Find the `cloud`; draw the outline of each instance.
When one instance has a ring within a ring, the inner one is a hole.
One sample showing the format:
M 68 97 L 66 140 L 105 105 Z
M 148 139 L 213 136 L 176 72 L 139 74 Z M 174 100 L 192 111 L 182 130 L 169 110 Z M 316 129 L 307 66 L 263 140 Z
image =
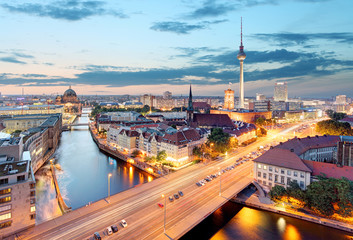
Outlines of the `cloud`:
M 300 45 L 304 45 L 313 40 L 326 40 L 335 41 L 339 43 L 343 43 L 352 44 L 353 40 L 353 33 L 349 32 L 341 32 L 339 33 L 275 33 L 267 34 L 261 33 L 252 35 L 251 37 L 264 41 L 268 41 L 272 43 L 273 41 L 277 42 L 277 45 L 286 47 L 291 46 Z M 310 46 L 309 44 L 305 46 Z
M 70 21 L 76 21 L 84 19 L 92 16 L 107 15 L 112 15 L 120 18 L 124 18 L 128 17 L 123 13 L 105 8 L 105 3 L 101 1 L 91 1 L 69 0 L 65 0 L 63 1 L 55 1 L 49 4 L 44 4 L 28 3 L 13 5 L 5 4 L 1 4 L 1 7 L 11 12 L 18 13 L 22 13 L 35 16 L 45 17 L 49 17 L 55 19 L 62 19 Z
M 234 1 L 230 1 L 210 0 L 205 0 L 200 7 L 197 8 L 187 15 L 188 18 L 196 19 L 212 17 L 216 17 L 223 16 L 230 12 L 243 9 L 245 8 L 254 7 L 259 5 L 276 4 L 278 3 L 278 0 L 252 0 L 240 1 L 242 0 Z
M 19 60 L 17 58 L 10 56 L 12 57 L 2 57 L 1 56 L 0 61 L 4 62 L 13 63 L 22 64 L 26 64 L 26 62 Z
M 217 3 L 217 1 L 213 0 L 208 0 L 203 3 L 201 7 L 194 10 L 193 12 L 188 15 L 188 17 L 193 18 L 215 17 L 221 16 L 224 15 L 229 12 L 235 10 L 235 6 L 234 4 L 224 3 Z
M 193 24 L 190 24 L 183 22 L 174 21 L 156 22 L 149 28 L 156 31 L 167 32 L 171 32 L 179 34 L 188 34 L 192 31 L 196 30 L 200 30 L 208 28 L 210 25 L 222 23 L 228 21 L 224 19 L 223 20 L 209 21 L 204 21 Z

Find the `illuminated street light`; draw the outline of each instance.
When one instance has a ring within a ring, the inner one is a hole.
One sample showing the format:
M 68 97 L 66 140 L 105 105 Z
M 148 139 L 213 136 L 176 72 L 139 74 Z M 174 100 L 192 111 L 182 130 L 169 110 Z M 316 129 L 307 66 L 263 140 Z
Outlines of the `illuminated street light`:
M 110 172 L 108 175 L 108 203 L 110 200 L 110 179 L 112 175 Z
M 221 176 L 222 174 L 219 175 L 220 182 L 219 195 L 220 197 L 221 195 Z M 220 174 L 220 167 L 218 167 L 219 171 Z
M 166 233 L 166 202 L 167 204 L 166 199 L 166 197 L 163 193 L 162 195 L 162 199 L 164 196 L 165 201 L 164 208 L 164 233 Z

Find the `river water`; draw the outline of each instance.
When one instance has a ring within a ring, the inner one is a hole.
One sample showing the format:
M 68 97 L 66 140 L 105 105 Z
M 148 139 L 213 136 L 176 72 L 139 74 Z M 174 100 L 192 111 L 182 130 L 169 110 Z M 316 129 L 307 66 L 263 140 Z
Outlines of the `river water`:
M 108 196 L 108 174 L 111 173 L 110 184 L 110 194 L 112 195 L 148 181 L 152 181 L 154 177 L 138 169 L 123 161 L 112 158 L 100 152 L 93 140 L 88 130 L 88 126 L 78 126 L 69 131 L 63 132 L 61 138 L 59 146 L 54 156 L 57 168 L 56 171 L 57 178 L 61 193 L 67 205 L 75 209 L 96 201 Z M 56 217 L 61 215 L 60 209 L 57 203 L 55 191 L 48 164 L 40 169 L 36 174 L 36 188 L 37 192 L 36 201 L 37 217 L 36 222 L 39 223 Z M 81 123 L 88 123 L 88 117 L 83 115 L 75 121 Z
M 54 156 L 56 160 L 58 182 L 64 199 L 67 205 L 75 209 L 108 196 L 108 173 L 113 174 L 110 179 L 111 195 L 154 179 L 152 176 L 120 160 L 114 159 L 100 152 L 90 135 L 87 126 L 74 127 L 72 131 L 63 132 L 59 146 Z M 229 202 L 215 212 L 182 238 L 183 240 L 190 239 L 235 239 L 250 240 L 263 239 L 267 240 L 284 239 L 289 240 L 306 239 L 310 240 L 323 239 L 330 239 L 334 240 L 347 239 L 353 240 L 353 236 L 344 232 L 301 220 L 263 211 L 253 209 Z M 55 196 L 55 191 L 48 165 L 44 165 L 36 174 L 37 201 L 36 203 L 37 215 L 36 223 L 40 223 L 61 215 Z M 83 123 L 88 122 L 88 117 L 82 116 L 76 122 Z

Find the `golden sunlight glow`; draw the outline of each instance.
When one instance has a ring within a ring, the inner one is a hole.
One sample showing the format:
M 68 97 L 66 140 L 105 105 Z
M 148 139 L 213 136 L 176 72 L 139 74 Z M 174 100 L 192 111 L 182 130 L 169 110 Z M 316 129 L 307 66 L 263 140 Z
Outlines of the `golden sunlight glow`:
M 283 236 L 283 239 L 286 240 L 300 240 L 302 239 L 300 234 L 296 227 L 293 227 L 295 226 L 289 224 L 286 228 L 285 232 Z

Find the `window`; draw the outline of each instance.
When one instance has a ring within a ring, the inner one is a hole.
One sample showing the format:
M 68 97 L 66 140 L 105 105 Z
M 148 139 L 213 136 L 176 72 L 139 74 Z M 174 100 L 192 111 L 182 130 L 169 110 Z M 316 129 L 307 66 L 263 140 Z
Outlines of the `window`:
M 11 200 L 11 196 L 7 196 L 9 197 L 0 198 L 0 204 L 3 203 L 10 202 Z
M 287 185 L 289 185 L 291 181 L 291 178 L 288 177 L 287 180 Z
M 262 165 L 260 164 L 258 164 L 258 168 L 261 169 L 262 167 Z
M 297 180 L 295 179 L 294 178 L 293 182 L 297 183 Z
M 31 191 L 30 194 L 31 198 L 33 196 L 35 196 L 35 191 Z
M 304 178 L 304 172 L 300 172 L 300 177 L 303 178 Z
M 300 187 L 303 188 L 304 188 L 304 181 L 300 181 Z
M 266 181 L 263 181 L 263 184 L 266 185 Z
M 281 176 L 281 182 L 283 185 L 285 181 L 285 177 L 283 176 Z
M 261 172 L 258 172 L 258 177 L 261 177 Z
M 270 166 L 269 166 L 269 171 L 273 172 L 272 171 L 272 167 Z
M 0 185 L 8 184 L 8 178 L 4 178 L 6 179 L 0 179 Z
M 272 183 L 270 181 L 269 186 L 271 186 L 272 188 Z
M 36 214 L 31 214 L 30 217 L 31 220 L 35 220 L 36 216 Z
M 287 175 L 290 176 L 291 176 L 291 170 L 287 170 Z
M 279 169 L 277 168 L 275 168 L 275 172 L 278 173 L 279 171 Z
M 30 204 L 34 204 L 36 201 L 36 199 L 34 198 L 32 199 L 30 199 Z
M 285 170 L 283 169 L 281 169 L 281 174 L 285 174 Z
M 35 206 L 31 206 L 31 210 L 30 208 L 31 212 L 35 212 L 36 210 Z
M 31 183 L 30 185 L 30 189 L 34 189 L 35 187 L 35 183 Z
M 278 182 L 278 175 L 275 175 L 275 182 Z
M 8 188 L 0 190 L 0 195 L 3 195 L 11 193 L 11 188 Z
M 21 176 L 17 176 L 17 182 L 24 181 L 25 179 L 25 175 L 19 175 Z
M 272 181 L 272 173 L 269 173 L 269 180 Z
M 0 215 L 0 221 L 5 220 L 11 218 L 11 213 L 5 213 L 7 214 Z
M 11 205 L 8 205 L 0 207 L 0 212 L 7 211 L 7 210 L 11 210 Z
M 263 173 L 263 178 L 266 179 L 267 175 L 266 177 L 266 173 Z
M 263 169 L 266 170 L 267 168 L 266 164 L 265 166 L 264 164 Z
M 0 224 L 0 229 L 5 228 L 11 226 L 12 222 L 13 221 L 8 221 Z
M 293 177 L 297 177 L 298 176 L 298 172 L 294 171 L 293 175 L 295 176 Z

